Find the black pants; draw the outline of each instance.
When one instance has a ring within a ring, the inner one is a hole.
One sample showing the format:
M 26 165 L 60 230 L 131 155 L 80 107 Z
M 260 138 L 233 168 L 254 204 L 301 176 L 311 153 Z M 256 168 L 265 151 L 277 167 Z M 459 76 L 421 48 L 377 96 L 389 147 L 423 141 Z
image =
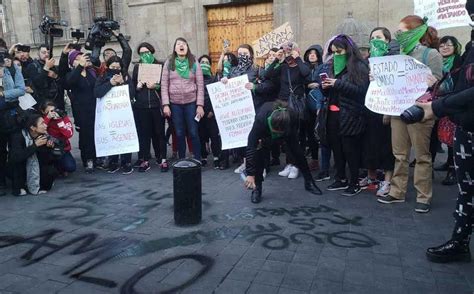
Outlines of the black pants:
M 6 134 L 0 133 L 0 186 L 5 186 L 5 182 L 6 174 L 7 166 L 6 168 L 8 152 L 7 150 L 9 136 Z
M 430 150 L 432 157 L 432 161 L 434 164 L 437 155 L 438 149 L 439 148 L 441 143 L 438 138 L 438 128 L 439 120 L 437 120 L 434 125 L 432 131 L 430 141 Z
M 257 152 L 255 156 L 255 166 L 256 170 L 255 177 L 255 182 L 257 186 L 261 186 L 264 180 L 263 174 L 264 170 L 266 167 L 266 159 L 269 155 L 270 153 L 270 149 L 264 147 L 256 151 Z
M 339 112 L 328 112 L 327 133 L 327 139 L 330 147 L 334 154 L 334 158 L 336 169 L 336 173 L 335 180 L 342 180 L 346 179 L 346 163 L 348 164 L 350 172 L 349 184 L 352 186 L 358 186 L 358 180 L 359 170 L 361 166 L 362 148 L 362 135 L 348 136 L 343 136 L 339 134 Z
M 473 202 L 474 186 L 474 133 L 463 131 L 459 126 L 456 130 L 454 142 L 455 161 L 456 175 L 460 190 L 454 214 L 455 221 L 455 225 L 452 237 L 454 240 L 463 241 L 469 241 L 471 236 L 474 222 Z
M 166 153 L 167 151 L 165 137 L 165 120 L 163 117 L 159 108 L 153 108 L 151 109 L 134 109 L 135 119 L 136 123 L 140 149 L 139 154 L 139 159 L 142 159 L 146 161 L 150 160 L 151 156 L 150 149 L 150 144 L 153 143 L 156 159 L 166 159 Z
M 206 144 L 210 138 L 211 144 L 211 150 L 214 157 L 220 157 L 221 149 L 221 139 L 219 135 L 219 131 L 217 123 L 215 117 L 209 118 L 206 116 L 201 119 L 199 123 L 199 135 L 201 143 L 201 158 L 206 159 L 209 155 L 206 148 Z
M 80 123 L 79 138 L 79 148 L 81 151 L 81 158 L 84 166 L 88 160 L 96 160 L 95 140 L 94 136 L 95 122 L 95 108 L 87 107 L 81 106 L 83 107 L 78 108 L 77 114 L 79 118 Z
M 304 151 L 306 151 L 306 148 L 309 148 L 311 155 L 312 160 L 318 160 L 318 151 L 319 147 L 314 131 L 316 123 L 316 119 L 313 113 L 308 114 L 306 119 L 300 123 L 300 135 L 299 139 Z
M 124 166 L 131 163 L 132 154 L 130 153 L 126 153 L 128 154 L 125 154 L 109 156 L 109 164 L 118 164 L 119 162 L 119 155 L 120 157 L 120 165 L 123 166 Z

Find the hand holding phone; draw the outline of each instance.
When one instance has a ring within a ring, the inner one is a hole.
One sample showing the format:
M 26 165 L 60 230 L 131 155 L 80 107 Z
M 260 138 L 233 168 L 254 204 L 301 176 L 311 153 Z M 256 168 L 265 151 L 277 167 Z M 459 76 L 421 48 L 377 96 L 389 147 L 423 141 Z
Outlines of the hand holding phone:
M 323 82 L 327 79 L 329 78 L 327 73 L 323 73 L 319 74 L 321 81 L 323 81 Z

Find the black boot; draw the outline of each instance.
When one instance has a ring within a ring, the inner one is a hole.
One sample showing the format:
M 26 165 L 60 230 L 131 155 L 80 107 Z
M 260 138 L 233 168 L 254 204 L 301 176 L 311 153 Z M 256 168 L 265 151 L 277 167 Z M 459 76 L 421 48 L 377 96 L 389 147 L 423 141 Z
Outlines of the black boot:
M 429 248 L 427 249 L 426 254 L 427 258 L 432 262 L 439 263 L 447 263 L 457 261 L 471 262 L 471 257 L 470 250 L 468 242 L 463 242 L 451 240 L 444 244 L 437 247 Z
M 251 198 L 251 202 L 256 204 L 261 202 L 262 194 L 262 187 L 261 185 L 257 185 L 255 189 L 252 191 Z
M 457 182 L 457 180 L 455 174 L 454 168 L 451 168 L 451 166 L 447 173 L 446 178 L 442 181 L 442 185 L 451 186 L 456 184 Z

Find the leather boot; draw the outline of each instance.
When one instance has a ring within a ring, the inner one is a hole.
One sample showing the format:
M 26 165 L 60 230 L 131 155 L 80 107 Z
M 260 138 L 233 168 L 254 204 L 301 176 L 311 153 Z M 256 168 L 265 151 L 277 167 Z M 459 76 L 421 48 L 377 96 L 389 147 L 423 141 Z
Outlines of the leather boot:
M 262 187 L 261 185 L 257 185 L 255 189 L 252 191 L 251 198 L 251 202 L 256 204 L 261 202 L 262 194 Z
M 471 257 L 470 250 L 468 242 L 462 242 L 454 240 L 451 240 L 437 247 L 429 248 L 427 249 L 426 254 L 427 258 L 432 262 L 439 263 L 447 263 L 457 261 L 471 262 Z
M 454 168 L 450 167 L 450 168 L 447 173 L 446 178 L 442 181 L 442 185 L 451 186 L 456 184 L 457 182 L 457 181 Z

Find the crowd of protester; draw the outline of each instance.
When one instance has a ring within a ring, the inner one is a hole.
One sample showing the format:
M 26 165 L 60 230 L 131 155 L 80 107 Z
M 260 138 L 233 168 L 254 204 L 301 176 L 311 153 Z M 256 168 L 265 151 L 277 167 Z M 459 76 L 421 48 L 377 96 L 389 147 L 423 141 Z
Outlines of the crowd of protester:
M 252 47 L 245 43 L 233 49 L 226 43 L 214 74 L 209 55 L 195 56 L 184 38 L 176 39 L 172 52 L 164 62 L 156 59 L 154 45 L 144 42 L 135 49 L 139 59 L 128 74 L 133 52 L 121 33 L 113 31 L 124 51 L 121 58 L 110 48 L 103 50 L 103 61 L 91 60 L 91 55 L 70 44 L 66 45 L 58 62 L 51 57 L 48 45 L 39 45 L 37 58 L 32 59 L 28 45 L 16 44 L 9 49 L 4 41 L 0 42 L 2 88 L 0 94 L 0 194 L 5 196 L 9 177 L 13 196 L 45 194 L 59 177 L 66 177 L 76 171 L 76 162 L 71 153 L 71 140 L 75 131 L 79 134 L 80 159 L 85 172 L 91 173 L 98 169 L 130 175 L 135 169 L 146 173 L 152 166 L 152 145 L 156 162 L 162 172 L 169 171 L 168 158 L 185 158 L 187 151 L 205 167 L 210 155 L 214 169 L 227 170 L 234 164 L 235 172 L 244 176 L 246 187 L 252 190 L 251 201 L 258 204 L 262 199 L 262 184 L 270 169 L 280 166 L 283 152 L 285 163 L 278 176 L 296 179 L 302 173 L 306 190 L 315 194 L 322 194 L 315 182 L 332 181 L 326 190 L 341 191 L 344 196 L 355 196 L 363 190 L 375 191 L 378 203 L 387 204 L 405 202 L 407 192 L 411 150 L 414 150 L 414 185 L 416 192 L 415 212 L 429 213 L 433 195 L 433 170 L 443 170 L 448 173 L 442 183 L 449 186 L 459 183 L 460 195 L 458 200 L 456 228 L 451 241 L 439 247 L 429 249 L 427 254 L 433 259 L 454 256 L 465 257 L 469 250 L 469 239 L 472 229 L 473 164 L 472 159 L 473 106 L 472 55 L 470 42 L 463 55 L 461 43 L 453 36 L 444 36 L 440 39 L 436 30 L 428 26 L 425 19 L 412 15 L 402 19 L 395 35 L 383 27 L 377 27 L 370 33 L 370 57 L 378 57 L 401 54 L 410 56 L 429 67 L 432 73 L 428 78 L 428 87 L 444 98 L 419 105 L 425 110 L 425 120 L 408 125 L 399 117 L 374 113 L 365 108 L 365 97 L 372 77 L 367 59 L 361 55 L 358 45 L 348 36 L 343 34 L 332 37 L 326 44 L 310 46 L 305 52 L 293 41 L 268 51 L 262 66 L 257 64 Z M 103 97 L 112 87 L 128 85 L 138 135 L 139 147 L 136 162 L 132 163 L 133 154 L 123 154 L 100 158 L 96 157 L 94 137 L 96 99 Z M 223 151 L 217 122 L 206 85 L 217 82 L 228 83 L 229 79 L 247 74 L 249 82 L 244 87 L 251 91 L 257 115 L 246 147 Z M 138 81 L 139 64 L 161 64 L 163 68 L 161 83 L 147 84 Z M 448 160 L 442 166 L 432 167 L 440 142 L 438 137 L 441 126 L 451 139 L 443 142 L 448 145 Z M 17 100 L 26 94 L 31 94 L 37 103 L 32 109 L 22 110 Z M 65 111 L 65 94 L 71 103 L 73 121 Z M 171 136 L 172 156 L 166 154 Z M 334 163 L 334 174 L 330 168 L 331 155 Z

